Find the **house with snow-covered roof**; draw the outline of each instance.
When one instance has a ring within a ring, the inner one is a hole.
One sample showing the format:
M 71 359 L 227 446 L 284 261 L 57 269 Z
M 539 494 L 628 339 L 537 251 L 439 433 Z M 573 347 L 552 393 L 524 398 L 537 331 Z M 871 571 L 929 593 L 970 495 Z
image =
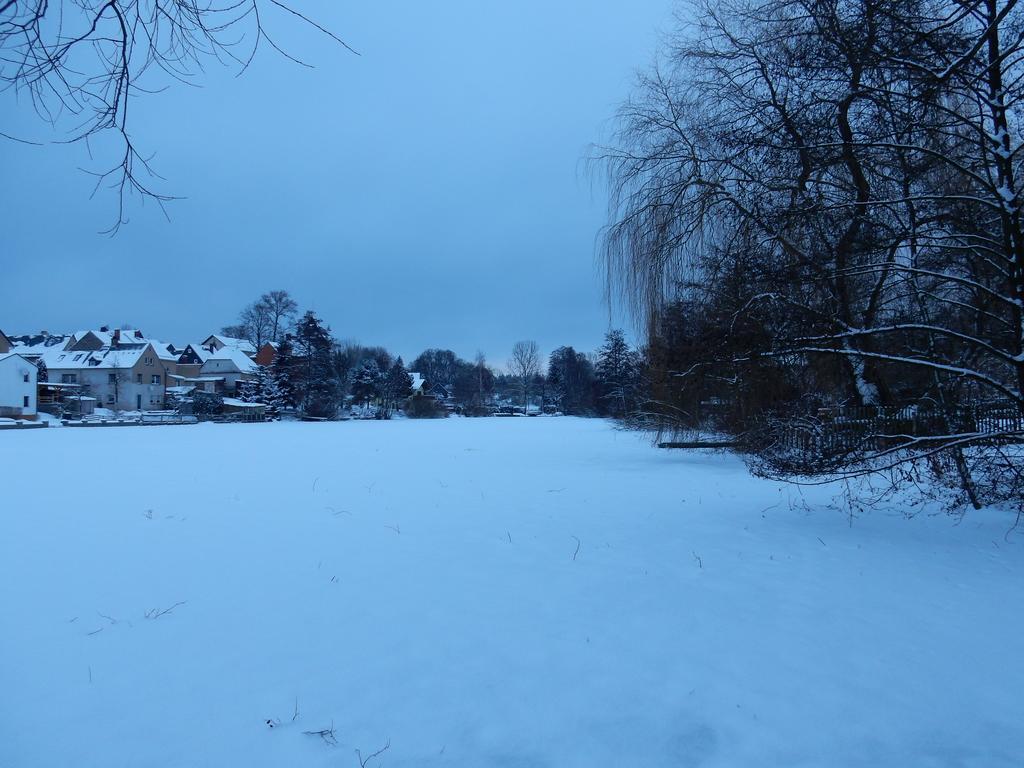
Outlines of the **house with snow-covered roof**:
M 202 346 L 210 352 L 217 352 L 226 348 L 234 348 L 240 350 L 247 355 L 251 357 L 255 356 L 257 352 L 256 348 L 249 340 L 217 334 L 213 334 L 202 342 Z
M 177 376 L 189 378 L 198 377 L 200 369 L 212 353 L 200 344 L 196 343 L 187 345 L 178 356 L 176 364 Z
M 127 347 L 106 347 L 98 350 L 86 349 L 51 349 L 40 358 L 47 367 L 49 380 L 56 383 L 78 385 L 82 394 L 96 398 L 98 406 L 117 410 L 150 410 L 163 408 L 166 386 L 172 383 L 165 362 L 148 340 L 145 344 L 132 344 Z
M 10 418 L 35 420 L 37 413 L 37 369 L 35 363 L 16 353 L 0 353 L 0 418 Z
M 200 368 L 199 377 L 219 377 L 224 379 L 223 391 L 227 393 L 237 393 L 240 382 L 254 380 L 258 369 L 256 362 L 239 348 L 225 346 L 216 351 L 212 352 Z

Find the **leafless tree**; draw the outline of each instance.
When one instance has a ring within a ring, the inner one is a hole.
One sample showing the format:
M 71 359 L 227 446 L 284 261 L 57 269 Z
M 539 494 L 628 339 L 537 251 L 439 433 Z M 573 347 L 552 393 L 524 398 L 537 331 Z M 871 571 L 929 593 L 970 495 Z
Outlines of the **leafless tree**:
M 262 313 L 266 317 L 268 325 L 268 340 L 276 343 L 280 341 L 282 337 L 291 327 L 298 312 L 298 304 L 286 290 L 273 290 L 264 294 L 254 306 L 259 306 Z
M 1021 214 L 1021 129 L 1014 117 L 1024 106 L 1024 23 L 1017 0 L 986 0 L 816 3 L 811 0 L 703 0 L 693 5 L 660 65 L 642 80 L 636 97 L 622 109 L 619 145 L 597 152 L 612 181 L 611 222 L 604 241 L 610 297 L 627 301 L 653 336 L 665 304 L 680 299 L 718 324 L 698 331 L 692 365 L 667 372 L 678 386 L 711 369 L 725 387 L 758 386 L 741 368 L 777 366 L 784 396 L 825 398 L 870 407 L 929 401 L 945 418 L 930 435 L 876 434 L 868 452 L 884 464 L 941 452 L 950 458 L 972 503 L 980 503 L 964 452 L 1022 438 L 1020 427 L 982 433 L 963 415 L 965 402 L 1005 402 L 1024 415 L 1024 230 Z
M 95 172 L 97 189 L 109 185 L 118 195 L 118 216 L 110 231 L 116 231 L 126 220 L 125 201 L 130 194 L 156 201 L 162 209 L 173 197 L 157 189 L 158 175 L 150 163 L 151 156 L 139 148 L 130 126 L 134 98 L 156 91 L 175 81 L 191 85 L 209 61 L 233 64 L 242 72 L 249 67 L 261 45 L 270 47 L 296 63 L 309 66 L 298 57 L 282 49 L 269 34 L 273 16 L 295 20 L 348 47 L 341 39 L 284 0 L 0 0 L 0 84 L 25 95 L 39 116 L 56 129 L 67 130 L 67 141 L 103 144 L 106 139 L 114 145 L 111 164 Z
M 299 306 L 286 290 L 274 290 L 263 294 L 260 298 L 248 305 L 240 312 L 237 324 L 223 327 L 222 332 L 229 336 L 246 339 L 259 349 L 267 342 L 279 342 L 284 334 L 292 330 Z
M 538 345 L 534 340 L 516 342 L 513 347 L 509 367 L 511 372 L 519 381 L 523 399 L 524 414 L 528 409 L 530 389 L 535 377 L 540 373 L 540 358 Z

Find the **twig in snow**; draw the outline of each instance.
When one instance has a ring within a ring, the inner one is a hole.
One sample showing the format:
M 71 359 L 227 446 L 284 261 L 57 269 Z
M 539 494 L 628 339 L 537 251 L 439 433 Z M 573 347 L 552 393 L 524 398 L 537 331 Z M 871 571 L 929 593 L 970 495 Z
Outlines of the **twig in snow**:
M 92 665 L 88 666 L 88 675 L 89 683 L 91 684 L 93 680 L 91 666 Z
M 823 540 L 819 537 L 817 537 L 822 546 L 827 546 Z
M 508 538 L 509 543 L 511 544 L 512 542 L 511 536 L 509 531 L 507 529 L 506 533 Z
M 699 556 L 694 552 L 691 553 L 698 564 L 699 568 L 702 569 L 702 558 Z
M 565 488 L 559 488 L 555 489 L 549 489 L 545 492 L 550 493 L 557 493 L 561 492 L 565 490 Z
M 115 625 L 119 622 L 114 618 L 97 611 L 97 615 L 107 620 L 111 625 Z
M 187 601 L 179 601 L 165 609 L 161 609 L 153 608 L 145 612 L 144 617 L 148 619 L 155 619 L 170 613 L 177 607 L 186 604 Z
M 359 749 L 355 750 L 361 768 L 366 768 L 366 767 L 370 760 L 380 755 L 390 748 L 390 740 L 387 740 L 386 744 L 380 749 L 364 758 L 363 758 Z
M 91 632 L 86 633 L 88 637 L 89 636 L 98 634 L 98 633 L 103 631 L 104 627 L 101 627 Z
M 398 524 L 397 524 L 393 526 L 384 524 L 386 525 L 384 527 L 388 528 L 396 532 L 396 534 L 401 534 L 400 528 Z
M 313 482 L 312 487 L 312 493 L 315 494 L 316 492 L 317 484 L 319 480 L 319 477 L 316 477 Z
M 332 746 L 336 746 L 338 742 L 337 742 L 333 720 L 329 729 L 322 729 L 314 731 L 303 731 L 303 735 L 318 736 L 326 743 Z
M 577 545 L 572 557 L 572 560 L 575 561 L 580 550 L 581 542 L 579 538 L 574 535 L 570 536 L 577 541 Z
M 294 722 L 299 716 L 299 710 L 297 696 L 295 699 L 293 716 L 291 721 Z

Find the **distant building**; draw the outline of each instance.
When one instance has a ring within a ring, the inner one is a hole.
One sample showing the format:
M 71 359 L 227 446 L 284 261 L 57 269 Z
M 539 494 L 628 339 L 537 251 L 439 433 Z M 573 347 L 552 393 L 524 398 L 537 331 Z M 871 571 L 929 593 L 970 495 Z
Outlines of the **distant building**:
M 140 344 L 132 343 L 123 347 L 105 347 L 98 350 L 86 349 L 52 349 L 41 357 L 47 368 L 49 382 L 80 385 L 82 394 L 96 398 L 97 405 L 115 410 L 151 410 L 163 407 L 166 386 L 172 383 L 165 363 L 150 341 Z M 88 347 L 93 345 L 95 338 L 83 336 L 76 341 Z
M 274 342 L 266 342 L 258 351 L 255 358 L 256 363 L 261 366 L 267 367 L 271 366 L 276 355 L 279 345 Z
M 37 415 L 37 369 L 35 363 L 17 353 L 8 352 L 0 355 L 0 417 L 34 420 Z
M 257 350 L 251 342 L 245 339 L 215 334 L 208 337 L 202 343 L 202 347 L 211 352 L 217 352 L 227 348 L 232 348 L 240 350 L 250 357 L 255 357 Z
M 0 329 L 0 355 L 9 353 L 11 351 L 12 343 L 10 339 Z
M 256 362 L 240 349 L 226 346 L 211 353 L 200 369 L 198 378 L 209 377 L 223 378 L 223 393 L 228 394 L 238 393 L 238 386 L 241 381 L 246 381 L 255 379 L 258 367 Z

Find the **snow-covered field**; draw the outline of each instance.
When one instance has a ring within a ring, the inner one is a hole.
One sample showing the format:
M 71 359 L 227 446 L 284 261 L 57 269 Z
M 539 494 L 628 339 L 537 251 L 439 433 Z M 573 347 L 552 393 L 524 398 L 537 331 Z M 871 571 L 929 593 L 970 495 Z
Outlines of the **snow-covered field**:
M 793 488 L 755 479 L 731 456 L 661 451 L 602 422 L 562 418 L 71 429 L 0 433 L 0 764 L 3 768 L 351 766 L 390 743 L 368 766 L 624 767 L 759 766 L 1017 766 L 1024 764 L 1024 536 L 1004 536 L 1011 521 L 992 512 L 970 514 L 959 526 L 947 517 L 874 511 L 853 521 L 828 504 L 834 490 Z M 337 743 L 304 732 L 332 728 Z

